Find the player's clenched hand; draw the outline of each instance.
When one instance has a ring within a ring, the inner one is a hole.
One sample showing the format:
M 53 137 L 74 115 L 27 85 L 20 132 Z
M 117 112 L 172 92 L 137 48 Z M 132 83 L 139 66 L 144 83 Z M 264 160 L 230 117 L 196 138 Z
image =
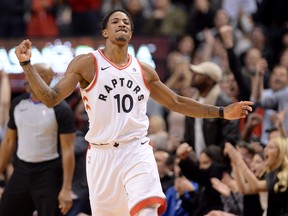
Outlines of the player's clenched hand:
M 67 214 L 70 209 L 71 208 L 73 203 L 72 196 L 72 192 L 73 191 L 69 190 L 62 189 L 59 194 L 58 197 L 59 207 L 61 211 L 61 213 L 65 215 L 66 214 Z
M 23 40 L 22 43 L 17 46 L 15 50 L 15 53 L 20 63 L 21 62 L 22 62 L 30 60 L 32 53 L 31 54 L 32 44 L 30 41 L 30 40 L 26 39 L 27 40 Z

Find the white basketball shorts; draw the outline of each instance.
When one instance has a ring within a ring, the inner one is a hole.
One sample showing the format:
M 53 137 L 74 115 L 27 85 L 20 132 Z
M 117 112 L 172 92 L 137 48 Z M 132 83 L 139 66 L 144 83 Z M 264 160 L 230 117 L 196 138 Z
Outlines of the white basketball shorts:
M 159 205 L 158 211 L 159 215 L 165 211 L 166 205 L 165 194 L 163 193 L 158 172 L 157 167 L 152 148 L 149 138 L 145 137 L 142 139 L 123 144 L 115 145 L 112 144 L 99 146 L 98 145 L 90 144 L 87 151 L 86 162 L 87 179 L 89 188 L 90 202 L 93 216 L 133 216 L 143 208 L 149 205 Z

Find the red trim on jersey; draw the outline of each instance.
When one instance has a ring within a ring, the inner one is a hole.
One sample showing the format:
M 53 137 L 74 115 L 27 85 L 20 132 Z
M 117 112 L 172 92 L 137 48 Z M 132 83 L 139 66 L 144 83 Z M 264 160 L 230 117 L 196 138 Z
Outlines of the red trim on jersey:
M 91 110 L 90 106 L 87 104 L 86 105 L 86 110 Z
M 88 99 L 85 95 L 82 99 L 83 101 L 87 101 L 88 103 Z
M 164 198 L 156 197 L 150 197 L 152 198 L 148 198 L 142 201 L 137 204 L 131 209 L 130 214 L 132 216 L 136 215 L 139 211 L 147 206 L 155 204 L 160 204 L 160 207 L 158 209 L 158 214 L 161 215 L 166 209 L 166 200 Z
M 151 141 L 151 139 L 148 144 L 148 146 L 149 144 L 152 148 L 154 152 L 154 147 Z
M 108 59 L 104 54 L 101 49 L 98 49 L 99 52 L 102 57 L 110 64 L 114 67 L 118 69 L 118 70 L 122 70 L 128 67 L 129 67 L 132 62 L 132 59 L 130 55 L 128 53 L 128 61 L 126 65 L 122 66 L 118 66 Z
M 140 67 L 143 80 L 145 85 L 150 92 L 150 88 L 145 78 L 144 71 L 142 68 L 140 61 L 137 59 L 138 63 Z
M 85 90 L 86 90 L 86 92 L 90 91 L 92 88 L 96 83 L 98 76 L 98 66 L 96 57 L 91 53 L 92 57 L 93 56 L 95 67 L 95 73 L 94 77 L 92 81 Z

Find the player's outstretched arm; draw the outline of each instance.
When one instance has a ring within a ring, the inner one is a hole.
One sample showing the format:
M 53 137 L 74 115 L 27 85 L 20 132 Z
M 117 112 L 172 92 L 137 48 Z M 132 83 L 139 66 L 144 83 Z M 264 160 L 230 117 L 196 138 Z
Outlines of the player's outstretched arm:
M 236 102 L 225 107 L 219 107 L 200 103 L 190 98 L 181 96 L 176 94 L 170 89 L 160 81 L 159 77 L 154 69 L 148 65 L 144 63 L 140 64 L 145 72 L 145 78 L 150 88 L 150 94 L 152 98 L 156 101 L 169 109 L 187 116 L 198 118 L 224 118 L 229 120 L 233 120 L 241 118 L 245 118 L 252 110 L 253 102 L 247 101 Z

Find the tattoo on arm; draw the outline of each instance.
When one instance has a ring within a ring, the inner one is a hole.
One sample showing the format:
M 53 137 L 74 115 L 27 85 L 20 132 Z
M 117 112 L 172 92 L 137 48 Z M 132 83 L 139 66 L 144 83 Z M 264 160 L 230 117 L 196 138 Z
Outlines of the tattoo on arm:
M 35 94 L 42 102 L 48 106 L 50 106 L 54 103 L 58 93 L 59 93 L 59 89 L 58 88 L 54 89 L 51 89 L 47 84 L 41 77 L 34 68 L 31 64 L 29 64 L 22 67 L 23 69 L 28 82 L 31 88 Z

